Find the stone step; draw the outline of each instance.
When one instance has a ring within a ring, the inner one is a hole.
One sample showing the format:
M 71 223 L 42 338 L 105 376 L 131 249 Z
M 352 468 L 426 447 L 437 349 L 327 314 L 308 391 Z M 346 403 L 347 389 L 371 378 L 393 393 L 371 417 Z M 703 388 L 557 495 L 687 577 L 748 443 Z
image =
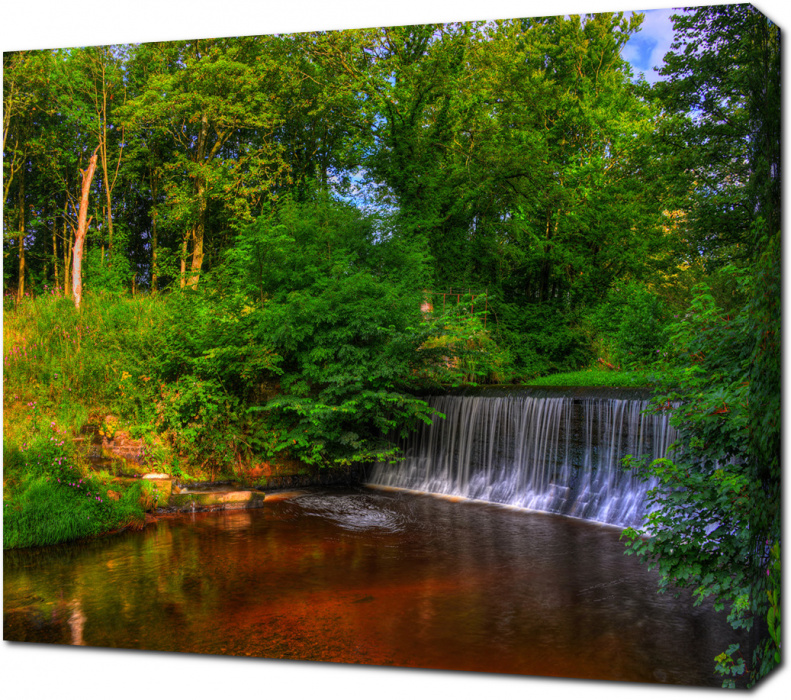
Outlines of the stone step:
M 111 482 L 126 485 L 142 480 L 152 484 L 156 494 L 156 513 L 193 512 L 262 507 L 265 499 L 265 493 L 258 489 L 244 489 L 232 484 L 219 484 L 215 486 L 203 484 L 192 490 L 188 487 L 180 487 L 174 484 L 170 476 L 166 474 L 149 473 L 136 478 L 118 477 Z
M 171 493 L 168 508 L 184 512 L 211 510 L 254 508 L 261 507 L 265 499 L 265 493 L 257 490 L 220 490 L 216 491 L 201 491 L 197 492 L 183 491 L 176 493 Z

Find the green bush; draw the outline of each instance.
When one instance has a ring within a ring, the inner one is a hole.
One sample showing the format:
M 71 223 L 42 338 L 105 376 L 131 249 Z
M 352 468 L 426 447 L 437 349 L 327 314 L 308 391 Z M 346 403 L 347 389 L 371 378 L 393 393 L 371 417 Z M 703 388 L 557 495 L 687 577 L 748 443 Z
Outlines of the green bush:
M 656 479 L 658 485 L 647 493 L 649 512 L 643 530 L 626 529 L 629 551 L 657 568 L 662 589 L 677 585 L 693 589 L 698 601 L 711 597 L 717 610 L 727 609 L 732 627 L 749 629 L 762 617 L 771 626 L 780 613 L 774 566 L 779 538 L 779 460 L 774 474 L 756 450 L 755 408 L 759 409 L 763 433 L 779 432 L 779 361 L 775 384 L 756 387 L 750 375 L 757 358 L 780 349 L 767 343 L 769 318 L 757 319 L 752 305 L 747 305 L 734 317 L 719 309 L 707 285 L 699 285 L 687 313 L 670 328 L 669 358 L 676 368 L 672 381 L 654 401 L 657 412 L 679 404 L 684 410 L 672 410 L 670 421 L 678 429 L 679 441 L 670 459 L 661 459 L 640 467 L 646 478 Z M 746 668 L 735 644 L 717 658 L 717 670 L 726 675 L 749 674 L 752 683 L 775 666 L 775 640 L 770 638 L 755 647 L 752 665 Z M 776 296 L 779 300 L 779 269 L 773 271 Z M 764 289 L 754 288 L 752 297 L 762 301 Z M 725 683 L 732 686 L 733 680 L 726 677 Z
M 283 359 L 278 363 L 280 395 L 251 408 L 249 415 L 267 428 L 257 430 L 257 446 L 271 454 L 287 453 L 309 463 L 327 464 L 374 458 L 392 449 L 384 436 L 397 428 L 405 432 L 427 416 L 426 403 L 406 392 L 433 353 L 420 349 L 434 329 L 423 323 L 420 311 L 424 260 L 419 250 L 398 235 L 377 230 L 375 221 L 360 214 L 358 210 L 319 192 L 303 203 L 288 199 L 243 231 L 227 260 L 228 290 L 236 279 L 236 288 L 247 300 L 247 315 L 257 327 L 256 341 Z
M 525 378 L 580 369 L 588 364 L 592 358 L 588 340 L 575 314 L 568 311 L 562 304 L 548 302 L 543 304 L 493 304 L 498 322 L 498 330 L 495 338 L 499 344 L 507 348 L 513 359 L 515 373 Z
M 662 300 L 645 286 L 636 282 L 625 282 L 610 290 L 604 302 L 594 308 L 588 315 L 588 319 L 598 337 L 598 342 L 605 356 L 609 355 L 614 362 L 626 366 L 646 366 L 661 357 L 667 343 L 668 310 Z
M 143 487 L 137 484 L 125 490 L 119 500 L 109 499 L 107 487 L 100 478 L 79 464 L 72 443 L 53 422 L 46 428 L 42 423 L 44 419 L 38 414 L 36 405 L 30 405 L 31 410 L 35 413 L 31 433 L 16 444 L 4 439 L 3 448 L 4 471 L 3 534 L 4 549 L 55 544 L 95 535 L 120 527 L 144 521 L 144 513 L 140 501 Z

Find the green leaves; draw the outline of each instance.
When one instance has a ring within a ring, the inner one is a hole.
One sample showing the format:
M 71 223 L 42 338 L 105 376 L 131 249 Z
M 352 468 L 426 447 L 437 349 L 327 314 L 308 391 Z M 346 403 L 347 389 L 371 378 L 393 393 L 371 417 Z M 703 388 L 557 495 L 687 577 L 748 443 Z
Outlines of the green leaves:
M 424 402 L 402 392 L 412 383 L 411 376 L 424 361 L 418 350 L 429 330 L 419 330 L 421 296 L 416 281 L 420 279 L 422 260 L 401 238 L 376 238 L 375 221 L 318 190 L 302 203 L 288 197 L 239 235 L 237 246 L 227 255 L 224 278 L 254 305 L 247 316 L 255 325 L 258 339 L 282 357 L 279 395 L 249 410 L 251 416 L 262 416 L 276 437 L 269 445 L 270 454 L 286 452 L 308 463 L 344 464 L 390 453 L 387 433 L 406 431 L 430 414 Z

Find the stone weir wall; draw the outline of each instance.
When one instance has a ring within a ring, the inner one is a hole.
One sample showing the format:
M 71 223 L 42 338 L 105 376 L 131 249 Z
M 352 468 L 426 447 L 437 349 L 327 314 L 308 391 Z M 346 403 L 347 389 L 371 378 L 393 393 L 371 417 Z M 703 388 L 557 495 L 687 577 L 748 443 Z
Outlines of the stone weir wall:
M 281 467 L 273 468 L 271 474 L 255 479 L 250 479 L 256 488 L 268 491 L 286 490 L 318 486 L 352 486 L 362 483 L 365 478 L 365 467 L 361 465 L 320 469 L 321 468 L 302 465 L 298 468 L 288 465 Z

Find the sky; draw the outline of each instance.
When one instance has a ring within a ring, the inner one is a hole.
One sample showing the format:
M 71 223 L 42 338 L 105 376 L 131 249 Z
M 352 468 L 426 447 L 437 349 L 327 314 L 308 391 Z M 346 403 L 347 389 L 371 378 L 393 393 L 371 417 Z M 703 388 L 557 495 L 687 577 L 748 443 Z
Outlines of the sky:
M 121 700 L 148 695 L 197 699 L 224 697 L 279 697 L 353 700 L 359 698 L 423 700 L 446 697 L 461 700 L 483 697 L 606 700 L 695 700 L 726 692 L 644 685 L 375 668 L 108 650 L 92 650 L 3 642 L 0 646 L 0 673 L 8 695 L 33 700 L 41 698 L 64 700 L 106 697 Z M 4 0 L 0 14 L 0 47 L 3 51 L 216 36 L 230 36 L 404 24 L 566 14 L 674 6 L 672 2 L 636 3 L 610 0 L 131 0 Z M 627 45 L 624 57 L 650 81 L 657 79 L 651 69 L 659 64 L 671 41 L 670 9 L 648 10 L 642 32 Z M 787 664 L 758 691 L 761 700 L 785 697 L 791 685 Z M 791 4 L 783 0 L 756 0 L 755 4 L 783 28 L 791 27 Z M 712 4 L 688 0 L 687 5 Z
M 655 68 L 660 68 L 663 64 L 663 57 L 669 51 L 673 36 L 673 29 L 671 16 L 675 11 L 670 8 L 640 11 L 645 16 L 640 31 L 633 35 L 622 51 L 622 55 L 633 67 L 635 74 L 643 73 L 648 82 L 653 83 L 660 78 Z

